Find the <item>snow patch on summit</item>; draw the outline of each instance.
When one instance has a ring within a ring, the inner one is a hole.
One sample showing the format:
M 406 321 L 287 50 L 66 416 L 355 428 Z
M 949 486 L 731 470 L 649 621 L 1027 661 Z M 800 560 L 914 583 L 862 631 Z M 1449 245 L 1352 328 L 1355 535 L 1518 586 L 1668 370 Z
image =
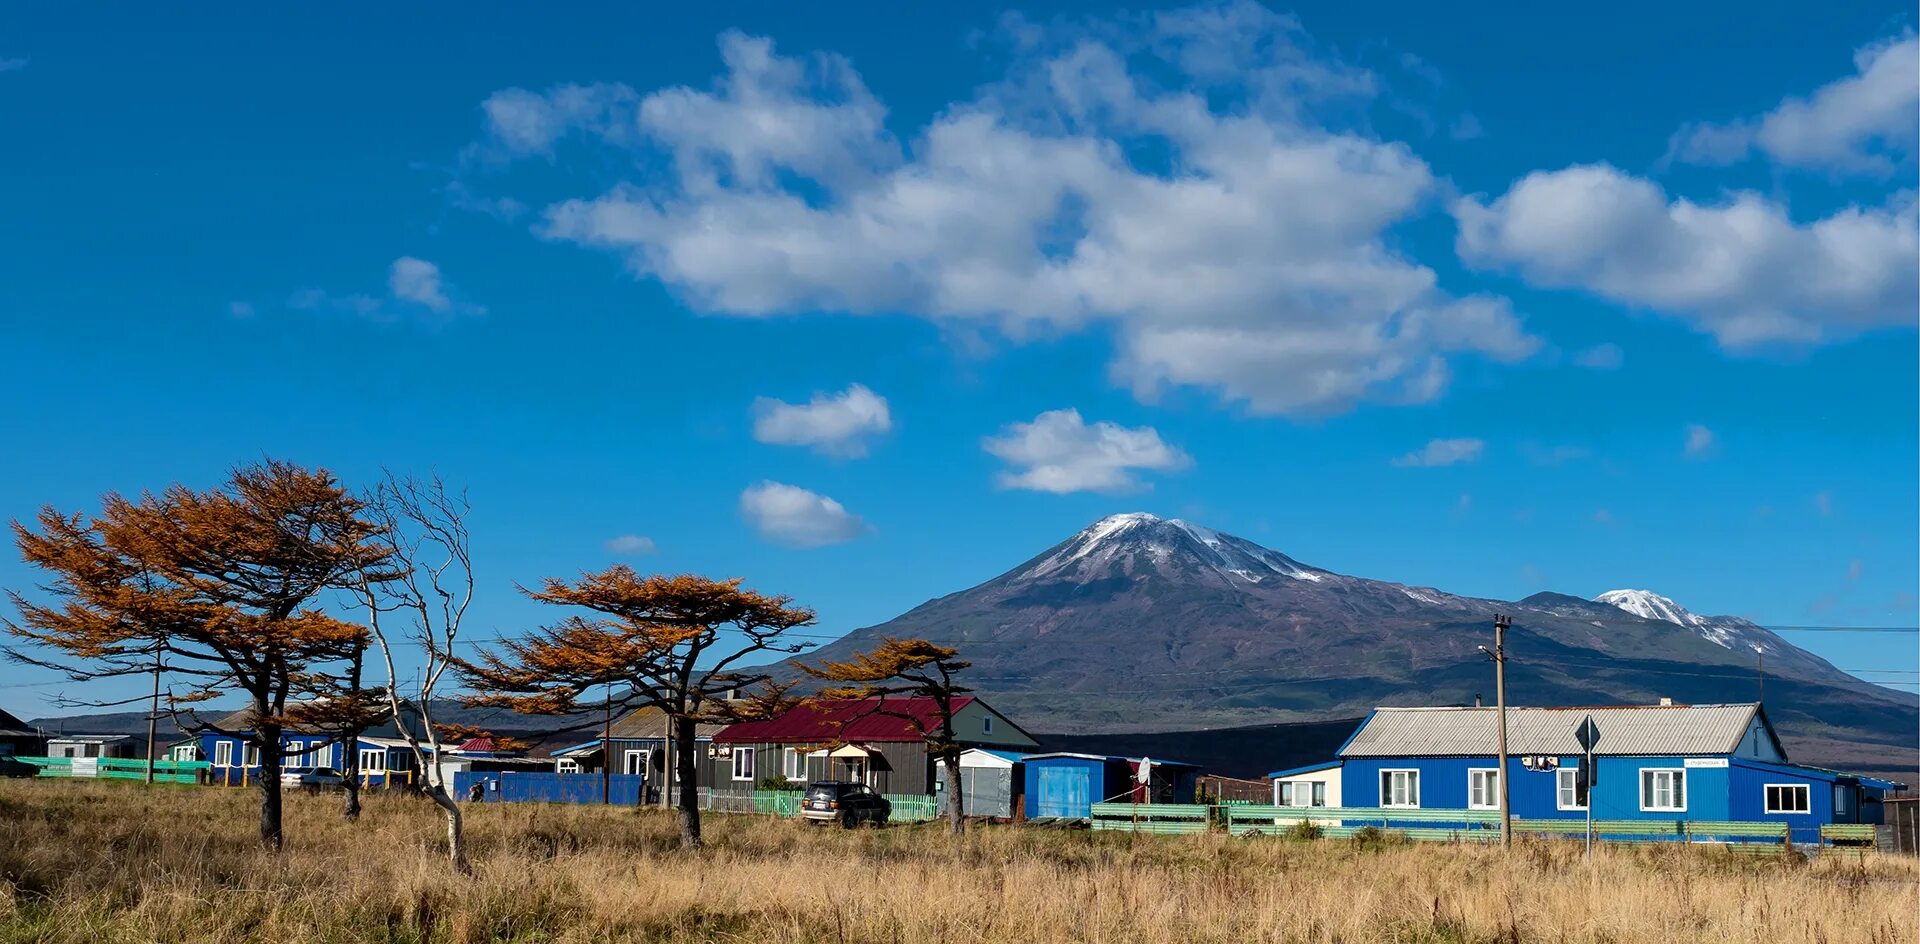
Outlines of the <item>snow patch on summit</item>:
M 1128 557 L 1143 556 L 1155 564 L 1167 564 L 1181 551 L 1230 580 L 1257 584 L 1273 574 L 1316 583 L 1327 575 L 1253 543 L 1178 519 L 1163 519 L 1152 514 L 1136 512 L 1110 516 L 1092 524 L 1070 539 L 1061 549 L 1027 570 L 1022 577 L 1035 578 L 1057 575 L 1082 562 L 1092 566 L 1110 564 Z
M 1610 605 L 1645 619 L 1670 623 L 1691 629 L 1703 638 L 1730 650 L 1739 642 L 1754 651 L 1764 653 L 1774 651 L 1774 647 L 1751 631 L 1760 628 L 1745 620 L 1732 617 L 1705 617 L 1693 613 L 1672 599 L 1647 590 L 1622 589 L 1604 592 L 1593 598 L 1595 602 Z

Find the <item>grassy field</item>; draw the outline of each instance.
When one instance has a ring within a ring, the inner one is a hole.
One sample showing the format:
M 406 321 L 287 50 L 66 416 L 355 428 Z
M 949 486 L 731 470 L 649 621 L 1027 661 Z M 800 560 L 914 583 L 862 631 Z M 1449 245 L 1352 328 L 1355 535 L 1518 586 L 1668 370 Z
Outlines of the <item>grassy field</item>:
M 847 832 L 756 816 L 712 816 L 705 852 L 678 852 L 672 818 L 656 812 L 534 805 L 472 807 L 469 831 L 477 875 L 469 881 L 451 875 L 440 855 L 437 818 L 426 802 L 375 796 L 358 824 L 341 822 L 334 798 L 289 796 L 286 852 L 278 858 L 255 849 L 253 795 L 247 792 L 68 781 L 0 781 L 0 941 L 416 942 L 447 941 L 1021 942 L 1482 941 L 1908 944 L 1920 923 L 1920 862 L 1878 856 L 1759 862 L 1707 850 L 1673 847 L 1606 850 L 1588 865 L 1573 844 L 1526 844 L 1507 856 L 1483 847 L 1091 834 L 1006 827 L 977 829 L 959 845 L 935 826 Z

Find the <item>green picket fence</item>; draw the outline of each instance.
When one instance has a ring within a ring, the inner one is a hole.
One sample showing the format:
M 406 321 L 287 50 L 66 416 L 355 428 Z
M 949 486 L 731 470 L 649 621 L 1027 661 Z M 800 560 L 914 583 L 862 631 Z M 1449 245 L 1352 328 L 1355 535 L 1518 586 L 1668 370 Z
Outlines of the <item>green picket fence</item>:
M 13 759 L 39 768 L 38 776 L 45 778 L 76 778 L 146 780 L 148 762 L 144 759 L 43 757 L 17 756 Z M 208 769 L 210 765 L 204 761 L 185 761 L 159 760 L 154 763 L 154 782 L 193 784 L 200 782 L 199 771 Z
M 732 805 L 730 809 L 784 817 L 793 817 L 799 814 L 803 791 L 777 791 L 755 790 L 749 794 L 747 805 Z M 890 820 L 894 822 L 920 822 L 935 819 L 938 814 L 938 803 L 934 796 L 888 794 L 884 797 L 892 804 Z

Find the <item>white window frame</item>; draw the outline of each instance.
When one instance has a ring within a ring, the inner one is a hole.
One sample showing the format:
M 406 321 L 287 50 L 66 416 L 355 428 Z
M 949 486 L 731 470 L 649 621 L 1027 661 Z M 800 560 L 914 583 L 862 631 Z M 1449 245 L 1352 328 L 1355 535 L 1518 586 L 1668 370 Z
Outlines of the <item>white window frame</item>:
M 1468 773 L 1468 808 L 1475 810 L 1499 810 L 1499 783 L 1498 776 L 1500 772 L 1498 768 L 1469 768 Z M 1475 802 L 1475 781 L 1485 779 L 1489 777 L 1492 781 L 1491 789 L 1486 790 L 1487 797 L 1484 801 Z
M 1687 808 L 1686 768 L 1661 768 L 1640 768 L 1638 788 L 1641 812 L 1685 812 Z M 1668 793 L 1679 801 L 1672 805 L 1654 805 L 1650 803 L 1657 791 L 1653 784 L 1663 776 L 1669 781 Z M 1655 776 L 1649 779 L 1650 774 Z
M 732 768 L 732 780 L 737 781 L 753 782 L 755 778 L 755 752 L 752 748 L 742 746 L 733 749 L 731 758 Z
M 1381 808 L 1420 809 L 1420 792 L 1419 788 L 1420 772 L 1418 768 L 1383 768 L 1379 771 L 1380 777 L 1380 793 L 1379 800 Z M 1395 803 L 1389 802 L 1391 795 L 1389 780 L 1393 775 L 1405 775 L 1408 787 L 1407 791 L 1411 802 L 1403 803 Z
M 982 722 L 982 730 L 984 734 L 993 734 L 993 719 L 991 715 L 988 715 L 983 715 Z
M 1555 770 L 1555 781 L 1556 809 L 1563 811 L 1585 811 L 1589 806 L 1577 803 L 1579 795 L 1579 771 L 1577 767 L 1560 767 Z
M 1763 813 L 1767 815 L 1808 815 L 1812 814 L 1811 785 L 1803 783 L 1769 783 L 1763 785 Z M 1778 809 L 1773 806 L 1773 793 L 1775 789 L 1798 791 L 1803 801 L 1800 809 Z
M 377 773 L 386 774 L 386 749 L 377 748 L 359 748 L 357 755 L 359 771 L 363 774 Z
M 261 758 L 259 745 L 246 742 L 243 746 L 243 766 L 250 768 L 261 766 Z
M 624 763 L 623 770 L 624 774 L 645 776 L 648 770 L 649 751 L 645 749 L 632 749 L 624 751 Z
M 214 761 L 213 766 L 222 767 L 232 767 L 233 751 L 234 742 L 227 740 L 220 740 L 214 744 Z
M 1329 789 L 1327 781 L 1316 780 L 1308 781 L 1310 794 L 1309 806 L 1325 808 L 1328 804 L 1328 795 Z
M 581 768 L 577 759 L 569 757 L 557 758 L 556 765 L 556 773 L 563 774 L 573 774 L 581 772 Z
M 803 783 L 807 781 L 807 754 L 795 748 L 784 748 L 782 756 L 782 776 L 791 781 Z

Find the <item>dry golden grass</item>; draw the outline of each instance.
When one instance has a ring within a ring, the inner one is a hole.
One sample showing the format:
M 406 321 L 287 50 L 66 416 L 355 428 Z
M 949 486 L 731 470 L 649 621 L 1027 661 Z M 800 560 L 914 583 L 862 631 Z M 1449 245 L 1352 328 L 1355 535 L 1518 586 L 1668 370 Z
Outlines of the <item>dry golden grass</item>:
M 976 829 L 958 846 L 936 826 L 845 832 L 759 817 L 711 817 L 708 850 L 692 855 L 676 850 L 674 822 L 667 814 L 587 807 L 495 804 L 471 809 L 469 831 L 477 874 L 469 881 L 450 874 L 440 854 L 436 813 L 425 801 L 373 796 L 359 824 L 341 822 L 334 798 L 288 797 L 286 853 L 277 858 L 254 848 L 252 793 L 107 783 L 0 781 L 0 941 L 206 941 L 210 942 L 485 941 L 1017 942 L 1498 941 L 1906 944 L 1920 925 L 1920 863 L 1876 856 L 1773 862 L 1673 847 L 1606 850 L 1588 865 L 1573 844 L 1528 844 L 1505 856 L 1493 848 L 1088 834 L 1005 827 Z

